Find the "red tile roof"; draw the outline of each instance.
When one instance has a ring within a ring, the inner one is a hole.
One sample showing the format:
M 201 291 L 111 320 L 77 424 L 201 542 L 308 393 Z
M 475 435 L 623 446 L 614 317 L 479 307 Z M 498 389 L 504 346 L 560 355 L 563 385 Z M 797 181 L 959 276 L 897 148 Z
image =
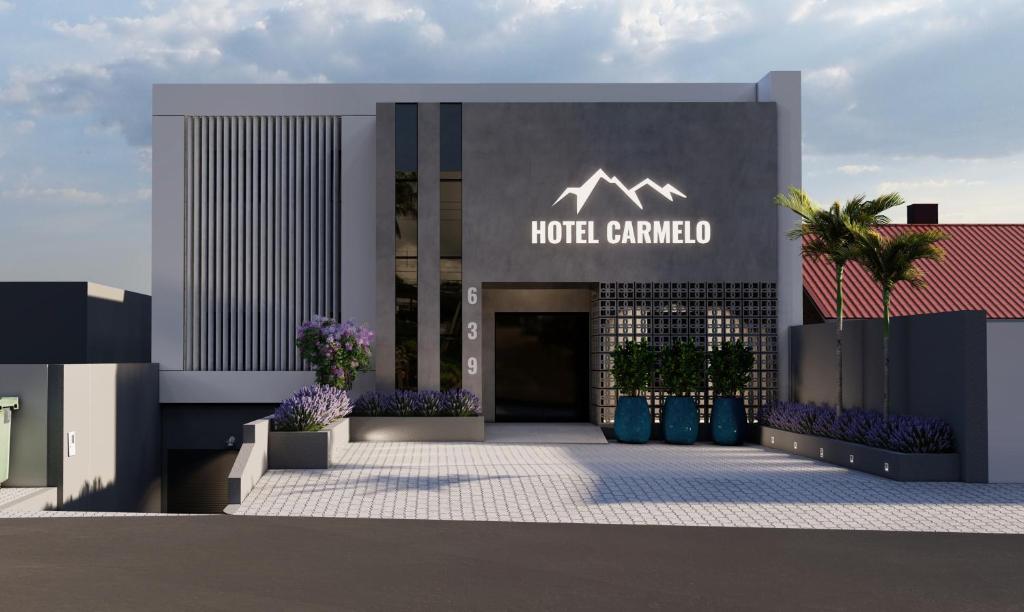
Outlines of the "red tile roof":
M 916 289 L 905 283 L 900 283 L 893 293 L 891 308 L 893 316 L 934 313 L 962 310 L 984 310 L 991 319 L 1024 319 L 1024 224 L 969 224 L 901 225 L 894 224 L 879 228 L 883 235 L 890 236 L 907 231 L 921 231 L 925 229 L 940 229 L 949 237 L 940 244 L 947 254 L 942 262 L 927 261 L 919 263 L 927 285 L 924 289 Z M 847 264 L 844 274 L 844 318 L 875 318 L 881 316 L 880 290 L 858 263 Z M 825 319 L 836 318 L 834 267 L 826 260 L 813 261 L 805 258 L 803 264 L 803 288 Z

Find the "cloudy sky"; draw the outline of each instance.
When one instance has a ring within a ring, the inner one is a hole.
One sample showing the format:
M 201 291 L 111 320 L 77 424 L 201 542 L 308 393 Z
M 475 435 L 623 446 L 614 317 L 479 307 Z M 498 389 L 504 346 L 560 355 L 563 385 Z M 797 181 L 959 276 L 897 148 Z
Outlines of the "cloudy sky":
M 921 0 L 613 0 L 455 1 L 451 0 L 133 1 L 0 0 L 0 219 L 2 223 L 0 280 L 92 280 L 148 292 L 150 285 L 150 87 L 153 82 L 429 82 L 755 81 L 774 68 L 804 72 L 804 185 L 818 201 L 897 190 L 909 201 L 939 201 L 946 222 L 1024 222 L 1024 4 L 1018 0 L 925 1 Z

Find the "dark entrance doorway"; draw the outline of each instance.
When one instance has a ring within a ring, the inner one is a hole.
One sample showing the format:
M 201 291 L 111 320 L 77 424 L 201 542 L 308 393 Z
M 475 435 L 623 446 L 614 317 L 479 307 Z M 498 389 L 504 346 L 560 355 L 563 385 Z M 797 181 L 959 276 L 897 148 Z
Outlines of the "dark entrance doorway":
M 500 422 L 589 422 L 589 313 L 496 313 L 494 330 L 495 388 L 495 420 Z

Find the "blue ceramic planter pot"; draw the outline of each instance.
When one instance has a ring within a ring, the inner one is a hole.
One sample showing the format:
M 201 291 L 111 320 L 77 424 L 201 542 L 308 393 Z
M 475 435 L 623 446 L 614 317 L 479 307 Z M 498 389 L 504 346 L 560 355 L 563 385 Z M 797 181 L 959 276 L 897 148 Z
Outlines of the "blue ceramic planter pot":
M 699 410 L 693 397 L 671 397 L 667 398 L 662 414 L 662 423 L 665 441 L 674 444 L 693 444 L 697 440 L 699 428 Z
M 651 415 L 645 398 L 634 396 L 620 396 L 617 401 L 615 413 L 614 430 L 618 441 L 626 443 L 645 443 L 650 440 L 652 423 Z
M 743 443 L 745 433 L 746 417 L 743 405 L 742 399 L 737 397 L 715 397 L 713 405 L 711 419 L 713 441 L 717 444 L 724 445 L 738 445 Z

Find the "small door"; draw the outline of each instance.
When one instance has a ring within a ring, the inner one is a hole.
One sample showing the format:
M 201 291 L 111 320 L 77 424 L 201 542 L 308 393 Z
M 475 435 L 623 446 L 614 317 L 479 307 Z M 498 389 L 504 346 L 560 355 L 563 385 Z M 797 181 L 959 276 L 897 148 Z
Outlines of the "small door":
M 589 422 L 589 313 L 495 313 L 495 420 L 501 422 Z

